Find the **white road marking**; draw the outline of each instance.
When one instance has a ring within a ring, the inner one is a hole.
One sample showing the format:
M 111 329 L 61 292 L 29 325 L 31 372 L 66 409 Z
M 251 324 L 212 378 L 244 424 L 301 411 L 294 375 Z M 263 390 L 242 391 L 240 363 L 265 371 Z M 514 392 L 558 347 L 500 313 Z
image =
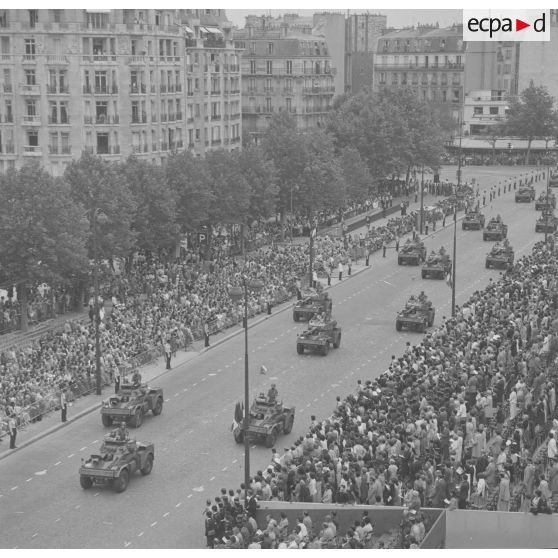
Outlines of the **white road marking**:
M 180 502 L 175 505 L 176 509 L 177 508 L 181 506 L 183 504 Z
M 165 403 L 166 402 L 170 401 L 170 398 L 166 398 L 168 399 L 165 399 Z
M 204 491 L 204 489 L 203 485 L 202 485 L 198 487 L 194 487 L 192 490 L 195 492 L 200 492 Z
M 194 494 L 189 494 L 187 498 L 191 498 L 193 495 Z M 180 504 L 179 504 L 175 507 L 179 507 Z
M 19 487 L 17 485 L 11 488 L 12 492 L 13 491 L 17 489 Z
M 225 471 L 229 468 L 225 466 L 222 470 L 223 473 Z
M 98 443 L 98 440 L 95 440 L 91 443 L 94 444 Z
M 36 534 L 33 534 L 31 538 L 34 538 L 38 536 L 38 533 L 34 533 Z
M 55 462 L 55 466 L 57 466 L 61 464 L 61 461 L 60 461 L 56 463 Z
M 33 480 L 33 477 L 26 479 L 26 482 L 31 482 L 29 481 Z
M 138 538 L 139 537 L 143 536 L 144 532 L 142 532 L 138 534 Z
M 150 527 L 154 527 L 158 522 L 156 521 L 154 522 L 150 525 Z
M 94 498 L 95 497 L 99 496 L 100 493 L 98 492 L 94 494 Z
M 193 387 L 197 386 L 197 382 L 193 384 Z
M 81 504 L 77 504 L 75 507 L 75 509 L 79 509 L 81 506 Z
M 201 379 L 202 382 L 206 381 L 207 377 L 205 377 Z
M 233 464 L 236 463 L 237 463 L 238 459 L 234 459 L 232 462 Z
M 126 547 L 130 546 L 131 542 L 125 542 L 124 545 Z
M 87 446 L 80 448 L 79 452 L 80 451 L 83 451 L 88 448 L 87 447 Z
M 76 454 L 71 454 L 67 456 L 67 458 L 71 458 Z
M 262 348 L 262 346 L 258 346 L 257 349 L 257 350 L 261 350 Z
M 163 514 L 163 518 L 167 517 L 170 513 L 171 512 L 165 512 L 167 513 Z
M 216 376 L 216 373 L 209 373 L 208 375 L 209 377 Z
M 57 522 L 58 522 L 62 519 L 60 518 L 58 518 L 54 521 Z
M 174 396 L 174 397 L 178 397 L 179 395 L 179 393 L 175 393 Z
M 183 391 L 184 392 L 188 391 L 188 388 L 184 388 Z

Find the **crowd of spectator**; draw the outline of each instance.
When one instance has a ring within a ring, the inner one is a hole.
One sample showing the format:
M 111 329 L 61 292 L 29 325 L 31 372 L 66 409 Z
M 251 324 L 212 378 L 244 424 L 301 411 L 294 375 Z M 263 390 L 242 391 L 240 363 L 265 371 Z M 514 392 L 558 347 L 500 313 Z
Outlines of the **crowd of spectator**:
M 250 490 L 245 510 L 239 508 L 231 515 L 221 494 L 207 511 L 206 518 L 225 529 L 227 539 L 235 532 L 233 526 L 241 512 L 254 515 L 254 500 L 276 500 L 333 504 L 364 504 L 376 506 L 405 506 L 413 516 L 425 507 L 456 509 L 470 508 L 551 513 L 558 503 L 558 466 L 556 400 L 558 337 L 558 253 L 552 236 L 547 244 L 540 242 L 496 283 L 492 281 L 484 291 L 476 291 L 457 313 L 413 347 L 409 342 L 402 356 L 392 356 L 388 370 L 375 380 L 358 381 L 356 393 L 338 400 L 332 416 L 319 422 L 313 416 L 309 431 L 281 454 L 274 450 L 269 467 L 253 475 L 249 488 L 241 484 L 236 504 L 241 507 L 243 489 Z M 278 520 L 257 526 L 261 532 L 257 541 L 271 539 L 274 548 L 294 539 L 298 545 L 316 543 L 299 525 L 295 533 L 273 534 Z M 420 544 L 426 530 L 409 528 L 399 542 L 406 547 Z M 254 534 L 244 535 L 241 543 L 245 548 L 254 542 Z M 343 541 L 354 536 L 354 529 L 341 534 Z

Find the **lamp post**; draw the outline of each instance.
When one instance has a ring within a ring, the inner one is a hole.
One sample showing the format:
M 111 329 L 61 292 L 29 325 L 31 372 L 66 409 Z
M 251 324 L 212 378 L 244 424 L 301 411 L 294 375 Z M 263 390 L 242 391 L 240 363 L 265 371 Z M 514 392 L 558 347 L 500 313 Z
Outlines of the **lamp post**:
M 291 244 L 293 241 L 293 186 L 291 183 L 290 188 L 290 238 Z
M 421 187 L 420 211 L 420 235 L 422 236 L 423 232 L 424 210 L 424 165 L 422 165 Z
M 96 389 L 96 394 L 101 396 L 102 392 L 101 363 L 100 332 L 99 284 L 98 279 L 98 250 L 97 227 L 97 217 L 102 214 L 99 208 L 94 208 L 91 213 L 93 233 L 93 244 L 94 266 L 93 270 L 94 288 L 94 309 L 95 345 L 95 367 Z
M 317 232 L 317 219 L 310 219 L 310 228 L 309 259 L 309 285 L 311 289 L 313 286 L 313 252 L 314 238 Z
M 451 276 L 452 280 L 452 317 L 455 317 L 456 311 L 456 262 L 457 258 L 456 255 L 457 245 L 456 241 L 457 235 L 457 197 L 458 191 L 461 185 L 461 172 L 462 150 L 462 136 L 461 129 L 462 123 L 460 119 L 459 124 L 459 131 L 460 135 L 459 142 L 459 154 L 457 176 L 457 182 L 455 194 L 454 219 L 453 251 L 452 272 Z
M 250 484 L 250 448 L 248 436 L 250 399 L 249 401 L 249 373 L 248 340 L 248 292 L 249 288 L 253 292 L 260 292 L 263 288 L 263 282 L 259 280 L 249 280 L 244 274 L 242 277 L 242 286 L 231 287 L 229 291 L 229 296 L 233 301 L 237 302 L 244 298 L 244 316 L 243 323 L 245 332 L 244 385 L 244 408 L 243 433 L 245 464 L 245 477 L 244 481 L 245 487 L 245 499 L 248 500 L 248 492 Z

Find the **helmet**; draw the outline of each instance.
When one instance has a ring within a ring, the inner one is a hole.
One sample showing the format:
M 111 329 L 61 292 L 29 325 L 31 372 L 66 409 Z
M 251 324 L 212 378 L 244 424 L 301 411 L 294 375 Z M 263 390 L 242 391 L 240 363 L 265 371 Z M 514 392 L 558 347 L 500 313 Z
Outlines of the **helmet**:
M 123 420 L 120 424 L 121 427 L 126 427 L 126 422 L 124 421 Z

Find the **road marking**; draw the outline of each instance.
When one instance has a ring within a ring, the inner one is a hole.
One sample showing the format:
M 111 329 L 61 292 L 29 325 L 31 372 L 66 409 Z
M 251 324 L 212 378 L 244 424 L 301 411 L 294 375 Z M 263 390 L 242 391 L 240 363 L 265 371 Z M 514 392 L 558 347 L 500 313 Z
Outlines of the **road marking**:
M 222 370 L 223 369 L 218 369 L 217 372 L 221 372 Z
M 186 497 L 189 498 L 190 498 L 194 495 L 192 494 L 190 494 Z M 180 504 L 176 506 L 177 507 L 179 507 Z
M 180 502 L 176 504 L 175 507 L 177 508 L 181 506 L 183 504 Z
M 87 446 L 80 448 L 79 452 L 80 450 L 80 452 L 85 450 L 86 448 L 87 450 Z
M 81 506 L 81 504 L 77 504 L 75 507 L 75 509 L 79 509 Z
M 33 477 L 26 479 L 26 482 L 31 482 L 29 481 L 33 480 Z
M 207 377 L 205 377 L 201 379 L 202 382 L 206 381 Z
M 200 492 L 204 491 L 204 489 L 203 485 L 199 487 L 194 487 L 192 490 L 195 492 Z
M 12 492 L 13 491 L 17 489 L 19 487 L 17 485 L 11 488 Z
M 138 534 L 138 538 L 139 537 L 143 536 L 144 532 L 142 532 Z
M 233 464 L 236 463 L 237 463 L 238 459 L 234 459 L 232 462 Z
M 57 522 L 58 522 L 62 519 L 60 518 L 58 518 L 54 521 Z
M 94 498 L 95 497 L 99 496 L 100 493 L 98 492 L 94 494 Z
M 67 458 L 71 458 L 76 454 L 71 454 L 67 456 Z
M 178 397 L 179 395 L 179 393 L 175 393 L 174 396 L 174 397 Z
M 262 346 L 258 346 L 257 349 L 257 350 L 261 350 L 262 348 Z
M 184 388 L 183 391 L 184 392 L 188 391 L 188 388 Z
M 154 527 L 158 522 L 156 521 L 154 522 L 150 525 L 150 527 Z
M 225 471 L 229 468 L 225 466 L 222 470 L 223 473 Z
M 38 533 L 34 533 L 36 534 L 33 534 L 31 538 L 34 538 L 38 536 Z
M 166 401 L 164 402 L 167 402 L 171 400 L 168 398 L 164 400 Z
M 209 377 L 216 376 L 216 373 L 209 373 L 208 375 Z
M 93 444 L 98 443 L 98 440 L 95 440 L 91 443 Z
M 131 542 L 125 542 L 124 545 L 126 547 L 130 546 Z
M 167 513 L 163 514 L 163 518 L 167 517 L 170 513 L 171 512 L 165 512 Z
M 197 382 L 193 384 L 193 387 L 197 386 Z

